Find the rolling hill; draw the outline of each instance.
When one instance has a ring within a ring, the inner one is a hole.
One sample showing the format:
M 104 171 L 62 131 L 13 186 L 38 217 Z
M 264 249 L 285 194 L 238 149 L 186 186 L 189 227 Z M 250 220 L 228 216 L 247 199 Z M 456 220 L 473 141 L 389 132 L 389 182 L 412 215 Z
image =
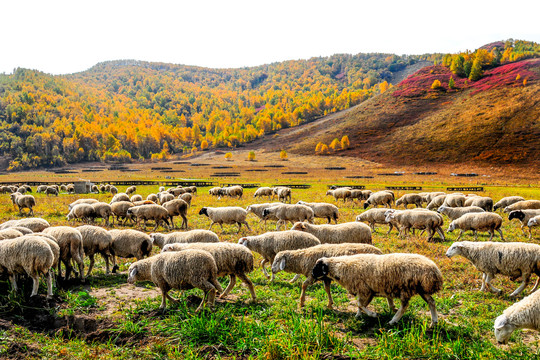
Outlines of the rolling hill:
M 487 71 L 481 80 L 467 83 L 465 79 L 456 78 L 456 89 L 448 89 L 449 77 L 454 76 L 447 68 L 440 66 L 425 67 L 386 92 L 354 107 L 295 128 L 283 130 L 272 137 L 255 141 L 251 146 L 274 150 L 284 148 L 293 153 L 313 154 L 318 142 L 329 144 L 333 139 L 348 135 L 351 144 L 350 148 L 335 153 L 344 156 L 354 156 L 377 162 L 398 164 L 461 163 L 530 165 L 540 166 L 540 59 L 532 59 L 501 66 Z M 434 90 L 429 87 L 436 78 L 442 82 L 441 88 Z

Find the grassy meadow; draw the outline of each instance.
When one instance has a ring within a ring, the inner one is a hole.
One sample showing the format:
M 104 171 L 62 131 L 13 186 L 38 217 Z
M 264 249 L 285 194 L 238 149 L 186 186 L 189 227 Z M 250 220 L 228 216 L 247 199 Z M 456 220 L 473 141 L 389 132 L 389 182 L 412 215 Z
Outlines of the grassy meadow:
M 269 283 L 258 266 L 260 258 L 256 253 L 256 268 L 250 275 L 259 300 L 251 303 L 248 289 L 238 283 L 226 300 L 216 300 L 215 311 L 194 312 L 202 293 L 199 289 L 182 292 L 171 290 L 171 295 L 182 300 L 177 304 L 170 304 L 166 313 L 159 312 L 161 296 L 152 283 L 126 284 L 127 269 L 134 259 L 120 259 L 120 273 L 106 276 L 104 263 L 99 255 L 93 273 L 84 284 L 75 281 L 55 291 L 55 300 L 47 304 L 45 283 L 41 285 L 39 299 L 28 299 L 32 283 L 21 283 L 25 293 L 9 294 L 9 282 L 4 277 L 0 282 L 0 358 L 89 359 L 250 358 L 273 359 L 348 359 L 531 359 L 540 357 L 537 332 L 529 330 L 515 332 L 508 345 L 497 345 L 492 331 L 494 319 L 516 300 L 507 297 L 520 284 L 504 277 L 496 277 L 492 284 L 503 289 L 502 295 L 479 292 L 482 276 L 464 257 L 446 258 L 445 253 L 459 233 L 448 233 L 446 241 L 426 242 L 426 235 L 400 238 L 395 230 L 387 236 L 387 226 L 378 226 L 373 235 L 373 244 L 385 252 L 403 252 L 424 254 L 441 268 L 445 280 L 443 290 L 435 295 L 439 319 L 439 324 L 431 328 L 428 306 L 419 296 L 413 298 L 406 314 L 397 325 L 389 326 L 388 322 L 392 317 L 384 298 L 375 298 L 370 307 L 380 314 L 380 318 L 356 317 L 355 299 L 333 282 L 334 311 L 326 308 L 327 298 L 321 282 L 308 289 L 305 309 L 298 309 L 301 281 L 289 284 L 293 275 L 281 272 L 273 283 Z M 423 191 L 445 191 L 447 186 L 462 185 L 485 186 L 484 194 L 496 200 L 509 195 L 520 195 L 530 199 L 540 199 L 538 180 L 531 174 L 491 169 L 490 177 L 458 178 L 448 176 L 454 169 L 440 168 L 436 176 L 375 176 L 379 172 L 392 172 L 401 169 L 384 169 L 372 164 L 354 164 L 352 160 L 328 157 L 321 160 L 283 162 L 288 170 L 307 169 L 308 174 L 296 176 L 280 174 L 282 169 L 248 173 L 246 168 L 275 163 L 275 159 L 253 163 L 238 160 L 228 163 L 217 157 L 197 160 L 215 165 L 229 165 L 242 171 L 242 177 L 224 182 L 257 182 L 263 185 L 305 183 L 313 186 L 309 189 L 293 189 L 293 204 L 299 200 L 335 202 L 326 192 L 328 184 L 365 184 L 367 189 L 377 190 L 392 185 L 423 185 Z M 46 181 L 71 181 L 81 176 L 95 180 L 136 179 L 144 178 L 164 180 L 168 173 L 156 173 L 141 165 L 142 171 L 131 174 L 112 172 L 60 176 L 37 172 L 1 176 L 0 181 Z M 79 197 L 92 197 L 108 202 L 111 194 L 65 195 L 50 197 L 36 193 L 35 215 L 45 218 L 53 225 L 66 225 L 67 205 Z M 267 201 L 253 199 L 254 189 L 245 189 L 243 199 L 218 199 L 208 196 L 208 188 L 200 188 L 188 213 L 189 229 L 208 228 L 210 220 L 197 214 L 202 206 L 247 206 L 252 203 Z M 265 229 L 252 214 L 247 217 L 252 231 L 243 228 L 237 235 L 237 225 L 213 226 L 222 241 L 235 242 L 242 236 L 264 233 Z M 521 232 L 517 219 L 510 223 L 504 214 L 503 231 L 507 241 L 529 241 Z M 353 221 L 363 209 L 357 204 L 339 202 L 340 222 Z M 11 204 L 8 195 L 0 195 L 0 221 L 21 217 Z M 174 177 L 208 178 L 209 168 L 190 168 L 185 165 L 170 165 L 185 168 L 186 174 L 169 174 Z M 144 197 L 158 191 L 157 186 L 139 186 L 136 192 Z M 344 179 L 353 174 L 374 174 L 373 179 Z M 345 171 L 326 171 L 323 166 L 345 166 Z M 540 242 L 540 230 L 535 229 L 533 242 Z M 275 230 L 275 222 L 268 222 L 268 230 Z M 488 240 L 488 234 L 480 234 L 479 240 Z M 406 192 L 396 190 L 396 199 Z M 533 287 L 531 283 L 519 300 Z M 224 288 L 229 278 L 221 278 Z M 468 233 L 463 240 L 473 240 Z M 449 222 L 445 218 L 445 231 Z

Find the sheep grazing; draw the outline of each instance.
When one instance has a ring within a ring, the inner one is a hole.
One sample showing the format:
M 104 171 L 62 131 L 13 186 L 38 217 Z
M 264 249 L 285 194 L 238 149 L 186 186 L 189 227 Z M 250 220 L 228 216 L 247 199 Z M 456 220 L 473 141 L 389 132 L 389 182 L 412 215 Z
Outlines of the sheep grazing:
M 304 231 L 313 235 L 323 244 L 360 243 L 371 244 L 372 242 L 371 230 L 369 226 L 360 222 L 351 222 L 335 225 L 315 225 L 303 222 L 296 222 L 290 230 Z
M 510 213 L 512 211 L 517 210 L 536 209 L 540 209 L 540 200 L 527 200 L 523 201 L 520 201 L 512 204 L 506 207 L 502 210 L 506 213 Z
M 36 188 L 36 192 L 39 193 L 44 193 L 46 191 L 47 187 L 47 185 L 40 185 Z
M 464 203 L 464 207 L 474 206 L 479 207 L 485 210 L 486 211 L 491 212 L 493 209 L 493 201 L 490 197 L 486 197 L 474 196 L 470 198 L 467 198 L 465 202 Z
M 81 220 L 86 223 L 90 223 L 94 219 L 95 215 L 95 211 L 92 205 L 83 203 L 74 206 L 70 211 L 66 217 L 67 220 L 70 221 L 77 219 Z
M 247 207 L 246 210 L 247 213 L 252 213 L 256 215 L 260 219 L 259 223 L 264 220 L 264 226 L 266 229 L 266 221 L 269 220 L 273 220 L 277 221 L 278 217 L 272 216 L 263 217 L 263 210 L 269 207 L 281 205 L 281 203 L 264 203 L 262 204 L 252 204 Z
M 403 205 L 406 209 L 408 205 L 416 205 L 417 208 L 421 208 L 422 206 L 423 199 L 421 195 L 417 194 L 405 194 L 395 202 L 396 207 L 402 205 Z
M 389 228 L 387 234 L 389 234 L 393 228 L 393 224 L 390 222 L 386 222 L 386 212 L 389 210 L 386 208 L 374 208 L 366 211 L 362 213 L 356 217 L 356 221 L 361 222 L 367 222 L 373 231 L 375 230 L 375 224 L 388 224 Z
M 79 204 L 94 204 L 99 202 L 98 200 L 90 198 L 86 199 L 79 199 L 73 202 L 69 205 L 68 206 L 68 210 L 72 210 L 74 206 L 75 206 Z
M 463 233 L 468 230 L 472 230 L 475 236 L 476 241 L 478 236 L 477 231 L 486 231 L 490 233 L 489 241 L 492 240 L 495 230 L 499 232 L 501 240 L 505 241 L 501 228 L 502 222 L 502 217 L 494 213 L 485 212 L 483 213 L 468 213 L 451 222 L 447 231 L 447 232 L 451 232 L 456 229 L 460 229 L 460 233 L 456 241 L 460 239 Z
M 337 189 L 329 190 L 326 192 L 326 196 L 331 195 L 329 196 L 333 196 L 336 202 L 340 199 L 342 199 L 344 203 L 348 200 L 351 200 L 351 190 L 348 188 L 335 188 Z
M 446 196 L 444 201 L 442 205 L 448 207 L 463 207 L 466 200 L 465 196 L 458 194 L 450 194 Z
M 101 218 L 105 221 L 105 226 L 109 226 L 109 219 L 113 214 L 112 210 L 112 206 L 106 203 L 102 202 L 98 202 L 91 205 L 94 211 L 93 217 L 96 218 Z
M 493 212 L 500 208 L 503 209 L 507 207 L 508 206 L 520 201 L 525 201 L 524 197 L 518 196 L 508 196 L 510 197 L 505 197 L 500 200 L 494 204 L 493 208 Z
M 239 199 L 241 199 L 243 195 L 243 187 L 238 185 L 234 185 L 236 186 L 225 187 L 220 190 L 219 194 L 220 196 L 225 195 L 231 197 L 236 197 Z
M 291 273 L 304 275 L 306 278 L 302 285 L 302 290 L 300 298 L 299 306 L 303 308 L 305 301 L 305 293 L 308 286 L 312 285 L 315 281 L 312 271 L 318 259 L 325 257 L 331 257 L 353 255 L 363 253 L 382 254 L 382 252 L 374 246 L 366 244 L 323 244 L 296 250 L 285 250 L 277 253 L 271 266 L 273 275 L 282 270 Z M 330 285 L 331 281 L 328 277 L 323 279 L 328 298 L 328 308 L 332 309 L 333 302 L 330 290 Z
M 189 207 L 188 203 L 181 199 L 173 199 L 161 205 L 168 211 L 169 218 L 173 227 L 176 228 L 176 225 L 174 223 L 174 216 L 181 216 L 182 222 L 181 228 L 187 229 L 188 227 L 187 211 Z
M 129 209 L 134 206 L 134 204 L 130 202 L 126 201 L 119 201 L 121 202 L 116 202 L 111 205 L 111 210 L 113 215 L 113 219 L 112 223 L 114 224 L 114 218 L 116 215 L 116 219 L 119 224 L 122 218 L 122 225 L 126 224 L 125 223 L 129 218 L 127 214 L 128 209 Z
M 290 221 L 291 223 L 307 221 L 313 224 L 314 211 L 309 207 L 304 205 L 296 204 L 283 204 L 270 207 L 264 209 L 262 214 L 264 218 L 270 217 L 274 217 L 278 219 L 276 224 L 276 228 L 278 231 L 282 224 L 285 225 Z
M 125 193 L 119 193 L 115 194 L 109 204 L 111 204 L 111 205 L 116 202 L 123 201 L 130 201 L 130 197 Z
M 99 253 L 105 261 L 106 269 L 106 274 L 110 274 L 109 267 L 109 260 L 110 258 L 114 269 L 116 266 L 115 254 L 112 245 L 113 241 L 112 237 L 108 231 L 100 227 L 87 225 L 86 225 L 75 228 L 81 233 L 84 251 L 85 255 L 89 257 L 90 261 L 89 267 L 86 276 L 90 276 L 95 262 L 94 255 Z
M 222 289 L 217 280 L 217 274 L 218 270 L 214 259 L 211 254 L 204 250 L 192 249 L 178 252 L 168 252 L 157 255 L 157 259 L 151 264 L 151 276 L 152 280 L 160 289 L 162 293 L 162 302 L 159 308 L 163 310 L 166 308 L 166 299 L 175 302 L 168 294 L 169 290 L 174 289 L 178 289 L 182 290 L 187 289 L 198 288 L 204 291 L 204 296 L 196 312 L 200 311 L 205 302 L 213 307 L 215 296 L 217 291 L 222 292 Z M 132 278 L 137 275 L 128 274 Z
M 284 203 L 287 202 L 291 203 L 292 199 L 292 190 L 288 187 L 283 187 L 279 186 L 281 187 L 275 187 L 274 190 L 274 194 L 277 195 L 279 201 Z
M 442 229 L 443 219 L 441 215 L 433 211 L 416 209 L 418 210 L 407 210 L 390 212 L 390 209 L 387 213 L 386 221 L 391 223 L 399 229 L 400 236 L 404 236 L 411 229 L 427 230 L 428 234 L 428 241 L 432 240 L 436 231 L 444 242 L 445 240 L 444 234 Z
M 277 253 L 286 250 L 294 250 L 313 246 L 320 245 L 320 241 L 314 236 L 308 233 L 298 231 L 291 230 L 287 231 L 269 232 L 260 235 L 244 237 L 238 240 L 238 244 L 246 246 L 250 250 L 258 253 L 262 256 L 261 267 L 265 276 L 268 278 L 270 277 L 267 272 L 264 266 L 268 261 L 271 265 L 272 264 Z M 274 279 L 274 274 L 272 274 L 271 281 Z
M 527 329 L 540 330 L 540 320 L 539 316 L 540 312 L 540 290 L 528 296 L 504 310 L 503 314 L 496 318 L 494 325 L 494 333 L 498 343 L 506 344 L 515 330 L 525 328 Z
M 540 209 L 527 209 L 523 210 L 515 210 L 510 212 L 508 218 L 510 221 L 514 219 L 518 219 L 521 223 L 521 229 L 524 236 L 525 234 L 524 228 L 526 225 L 529 229 L 529 239 L 532 239 L 532 233 L 531 226 L 528 225 L 530 219 L 534 218 L 536 216 L 540 215 Z
M 76 229 L 64 226 L 47 227 L 42 233 L 52 236 L 58 244 L 60 248 L 60 261 L 58 263 L 58 276 L 61 277 L 61 263 L 63 263 L 66 270 L 64 279 L 68 280 L 73 269 L 72 265 L 72 261 L 78 265 L 79 273 L 79 277 L 83 283 L 85 279 L 84 270 L 84 251 L 81 233 Z
M 135 193 L 137 189 L 137 187 L 135 186 L 131 186 L 126 189 L 126 194 L 129 196 Z
M 203 243 L 215 243 L 219 242 L 219 238 L 214 232 L 207 230 L 199 229 L 183 232 L 174 232 L 166 234 L 158 233 L 151 233 L 150 237 L 152 240 L 154 245 L 158 246 L 161 249 L 163 249 L 165 245 L 175 243 L 194 243 L 198 242 Z
M 474 213 L 485 212 L 485 210 L 477 206 L 471 206 L 459 207 L 455 208 L 444 206 L 440 206 L 437 210 L 437 212 L 446 215 L 450 220 L 454 220 L 460 217 L 465 214 L 470 213 Z
M 366 209 L 370 206 L 374 206 L 375 207 L 379 205 L 389 208 L 391 208 L 391 207 L 394 202 L 394 194 L 388 191 L 379 191 L 374 193 L 368 198 L 364 204 L 364 209 Z
M 212 196 L 218 196 L 218 198 L 221 194 L 222 187 L 215 187 L 210 189 L 209 188 L 208 194 Z
M 334 257 L 325 257 L 318 260 L 312 271 L 312 275 L 316 280 L 329 278 L 336 281 L 351 293 L 358 296 L 358 310 L 356 317 L 360 316 L 362 311 L 372 317 L 377 317 L 376 313 L 366 308 L 374 296 L 382 296 L 387 298 L 390 308 L 394 310 L 393 299 L 398 297 L 402 305 L 388 324 L 395 324 L 400 320 L 408 307 L 410 298 L 418 293 L 428 305 L 431 313 L 432 324 L 436 324 L 438 319 L 435 302 L 431 295 L 442 289 L 443 279 L 441 272 L 435 263 L 422 255 L 394 253 L 386 255 L 364 254 Z
M 497 273 L 508 276 L 513 280 L 521 277 L 523 283 L 509 296 L 513 297 L 518 295 L 525 289 L 533 273 L 540 276 L 540 245 L 527 243 L 513 242 L 509 243 L 491 242 L 476 242 L 465 241 L 453 243 L 447 251 L 446 256 L 450 258 L 457 255 L 461 255 L 470 261 L 477 269 L 483 273 L 481 291 L 492 291 L 498 293 L 502 292 L 490 283 Z M 533 292 L 537 289 L 539 281 L 538 280 L 531 292 Z
M 105 193 L 106 191 L 106 186 L 104 184 L 100 184 L 99 186 L 99 190 L 101 193 Z
M 112 249 L 116 257 L 131 258 L 135 257 L 139 261 L 150 254 L 152 249 L 152 240 L 149 235 L 139 231 L 131 229 L 121 230 L 114 229 L 108 231 L 112 238 Z M 119 266 L 114 266 L 111 272 L 115 273 Z
M 59 194 L 59 189 L 53 186 L 48 186 L 46 190 L 45 189 L 45 193 L 47 196 L 52 195 L 58 196 Z
M 158 198 L 156 194 L 152 193 L 147 196 L 146 200 L 152 201 L 152 202 L 156 203 L 158 202 Z
M 221 207 L 217 208 L 209 207 L 204 207 L 200 210 L 199 215 L 205 215 L 211 220 L 211 224 L 208 230 L 211 230 L 212 226 L 217 223 L 221 226 L 221 229 L 223 229 L 223 224 L 238 224 L 238 229 L 237 233 L 239 233 L 243 224 L 251 231 L 250 227 L 246 220 L 247 212 L 243 208 L 239 207 Z
M 22 214 L 22 209 L 24 208 L 28 208 L 29 210 L 29 215 L 33 215 L 33 207 L 36 204 L 35 199 L 32 195 L 23 195 L 17 192 L 10 194 L 10 196 L 13 203 L 13 204 L 17 206 L 19 210 L 19 214 Z
M 220 298 L 225 298 L 236 284 L 237 277 L 243 281 L 248 287 L 253 301 L 257 300 L 253 284 L 246 274 L 253 271 L 253 256 L 250 250 L 243 246 L 237 244 L 225 243 L 195 243 L 185 244 L 176 243 L 166 245 L 161 252 L 174 251 L 183 251 L 189 249 L 197 249 L 207 251 L 213 256 L 217 266 L 217 277 L 230 276 L 230 283 L 220 296 Z
M 445 200 L 447 195 L 445 194 L 441 195 L 439 195 L 435 197 L 430 201 L 426 207 L 427 210 L 434 211 L 441 206 L 442 206 Z
M 273 194 L 273 189 L 269 187 L 260 187 L 255 191 L 254 196 L 255 198 L 265 196 L 267 196 L 269 200 L 273 197 L 274 193 Z
M 18 291 L 16 278 L 17 274 L 27 274 L 33 281 L 33 286 L 31 296 L 37 295 L 39 286 L 39 279 L 41 275 L 47 274 L 47 298 L 52 298 L 53 294 L 52 289 L 52 274 L 50 270 L 54 262 L 54 254 L 49 244 L 45 241 L 36 237 L 23 238 L 0 241 L 0 272 L 6 271 L 9 276 L 12 287 L 12 291 Z
M 155 226 L 153 230 L 154 232 L 158 227 L 159 225 L 166 226 L 167 231 L 170 229 L 169 218 L 169 213 L 167 209 L 160 205 L 154 204 L 145 205 L 130 207 L 126 212 L 127 217 L 135 218 L 135 225 L 138 227 L 142 219 L 144 222 L 143 224 L 145 228 L 149 219 L 155 222 Z M 166 225 L 162 225 L 163 223 Z
M 337 225 L 337 221 L 339 217 L 339 209 L 335 205 L 327 203 L 312 203 L 300 201 L 296 204 L 306 205 L 312 209 L 314 213 L 314 217 L 319 218 L 327 219 L 328 223 L 331 223 L 332 219 Z
M 167 192 L 162 192 L 157 194 L 158 199 L 158 203 L 161 205 L 169 201 L 174 200 L 175 196 L 175 195 L 172 194 Z
M 118 194 L 118 189 L 114 186 L 111 185 L 109 189 L 109 191 L 113 196 L 117 194 Z
M 428 204 L 434 199 L 439 196 L 444 196 L 447 194 L 443 192 L 426 192 L 428 193 L 423 193 L 422 198 L 422 202 L 424 202 L 427 204 Z M 438 206 L 442 205 L 442 201 L 441 204 Z
M 185 194 L 181 194 L 178 198 L 184 201 L 188 204 L 189 208 L 191 205 L 192 197 L 193 197 L 191 193 L 183 193 Z
M 132 203 L 138 201 L 142 201 L 143 199 L 141 195 L 137 194 L 130 196 L 130 200 Z

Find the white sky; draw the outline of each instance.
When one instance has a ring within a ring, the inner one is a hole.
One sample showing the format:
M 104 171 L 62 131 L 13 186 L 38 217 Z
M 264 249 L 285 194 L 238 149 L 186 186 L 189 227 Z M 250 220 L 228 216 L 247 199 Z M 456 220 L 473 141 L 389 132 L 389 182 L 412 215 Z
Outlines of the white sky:
M 330 0 L 326 1 L 282 0 L 215 1 L 115 0 L 80 0 L 58 1 L 32 0 L 0 0 L 0 73 L 10 73 L 17 67 L 36 69 L 55 74 L 79 72 L 87 69 L 99 62 L 109 60 L 132 59 L 214 67 L 236 67 L 260 65 L 271 62 L 331 55 L 337 53 L 384 52 L 400 54 L 419 54 L 431 52 L 454 52 L 476 48 L 490 42 L 512 38 L 540 42 L 539 0 L 487 1 L 464 0 L 436 1 Z

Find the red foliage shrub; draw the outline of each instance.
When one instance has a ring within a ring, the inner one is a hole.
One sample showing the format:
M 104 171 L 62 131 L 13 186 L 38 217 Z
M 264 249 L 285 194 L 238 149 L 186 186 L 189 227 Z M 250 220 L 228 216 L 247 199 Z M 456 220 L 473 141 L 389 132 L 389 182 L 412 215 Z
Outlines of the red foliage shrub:
M 540 67 L 540 59 L 531 59 L 529 60 L 525 60 L 501 66 L 490 70 L 485 71 L 484 76 L 476 82 L 469 83 L 471 87 L 477 89 L 471 93 L 473 94 L 491 89 L 503 87 L 512 87 L 523 86 L 523 79 L 527 79 L 530 82 L 538 79 L 538 74 L 529 69 L 535 67 Z M 516 78 L 519 73 L 521 78 L 518 81 Z

